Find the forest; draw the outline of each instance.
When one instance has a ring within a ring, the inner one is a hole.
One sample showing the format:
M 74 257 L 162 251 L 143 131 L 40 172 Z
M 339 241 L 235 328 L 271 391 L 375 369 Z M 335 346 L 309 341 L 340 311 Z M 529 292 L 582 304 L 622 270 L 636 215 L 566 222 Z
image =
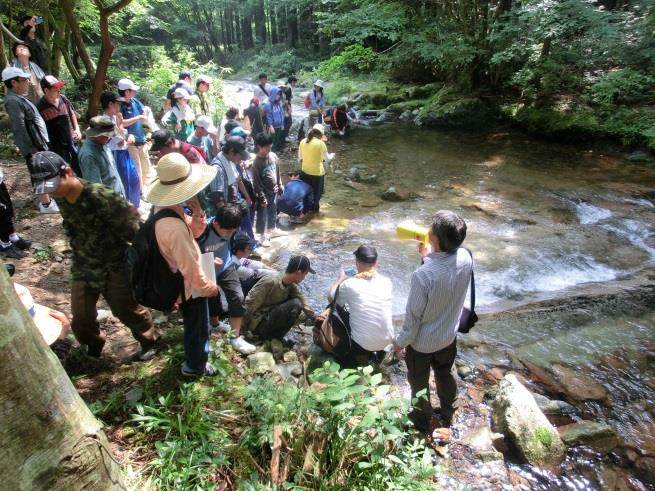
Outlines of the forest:
M 423 121 L 434 126 L 474 126 L 481 119 L 466 117 L 467 112 L 483 113 L 485 127 L 506 120 L 541 136 L 612 139 L 628 146 L 655 146 L 655 118 L 652 105 L 655 76 L 655 6 L 648 0 L 403 1 L 355 0 L 210 1 L 72 0 L 18 2 L 3 0 L 0 18 L 6 28 L 0 41 L 0 63 L 6 64 L 12 42 L 7 32 L 19 32 L 18 19 L 27 12 L 43 13 L 44 21 L 38 31 L 46 46 L 49 72 L 74 81 L 82 99 L 89 99 L 88 114 L 96 114 L 98 96 L 107 82 L 128 74 L 152 89 L 174 82 L 177 67 L 193 68 L 210 64 L 216 74 L 237 74 L 250 79 L 265 70 L 272 80 L 295 74 L 306 83 L 316 76 L 328 80 L 330 102 L 366 90 L 372 94 L 361 102 L 370 107 L 384 108 L 393 103 L 408 103 L 407 108 L 422 108 Z M 452 112 L 463 117 L 442 118 Z M 413 91 L 413 87 L 427 86 L 425 90 Z

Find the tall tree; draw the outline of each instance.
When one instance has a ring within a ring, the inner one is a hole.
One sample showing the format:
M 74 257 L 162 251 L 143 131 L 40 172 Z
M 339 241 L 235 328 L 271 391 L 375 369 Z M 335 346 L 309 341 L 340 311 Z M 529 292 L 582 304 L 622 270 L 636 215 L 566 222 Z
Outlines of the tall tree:
M 72 0 L 59 0 L 59 4 L 60 8 L 63 13 L 71 32 L 71 36 L 76 48 L 77 55 L 84 65 L 89 80 L 94 80 L 96 71 L 96 67 L 91 59 L 90 55 L 83 38 L 81 30 L 74 11 L 74 6 Z
M 0 471 L 3 489 L 45 489 L 66 490 L 89 489 L 116 490 L 125 489 L 120 467 L 113 456 L 101 427 L 77 392 L 52 350 L 48 347 L 14 291 L 13 286 L 4 268 L 0 268 L 0 419 Z
M 105 6 L 103 0 L 93 0 L 99 12 L 100 18 L 101 48 L 96 72 L 92 84 L 92 91 L 88 105 L 87 114 L 90 118 L 98 113 L 98 109 L 100 96 L 104 89 L 107 72 L 113 51 L 115 47 L 112 40 L 109 28 L 109 20 L 111 16 L 124 8 L 132 2 L 132 0 L 120 0 L 110 6 Z

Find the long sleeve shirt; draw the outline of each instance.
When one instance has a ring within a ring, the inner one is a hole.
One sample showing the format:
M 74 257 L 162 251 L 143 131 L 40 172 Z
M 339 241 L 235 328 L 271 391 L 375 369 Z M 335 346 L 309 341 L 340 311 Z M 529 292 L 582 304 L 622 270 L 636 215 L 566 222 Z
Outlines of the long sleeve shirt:
M 435 252 L 428 255 L 426 262 L 412 274 L 404 323 L 396 338 L 396 344 L 403 348 L 409 345 L 414 349 L 422 353 L 434 353 L 450 345 L 455 339 L 470 280 L 473 265 L 471 257 L 465 249 L 459 248 L 456 253 Z
M 14 141 L 23 156 L 26 157 L 36 152 L 48 149 L 49 138 L 46 125 L 37 108 L 28 98 L 18 94 L 12 90 L 8 90 L 5 97 L 5 106 L 11 125 L 14 137 Z
M 184 222 L 174 217 L 162 218 L 155 223 L 155 235 L 160 252 L 173 272 L 180 271 L 184 279 L 185 293 L 185 299 L 192 297 L 211 297 L 217 294 L 217 286 L 205 276 L 200 265 L 200 249 L 189 226 L 191 218 L 187 216 L 179 205 L 171 208 L 184 218 Z M 154 211 L 159 211 L 163 207 L 159 207 Z
M 96 143 L 89 139 L 86 139 L 80 149 L 78 156 L 82 172 L 82 176 L 85 180 L 102 184 L 113 190 L 124 198 L 126 194 L 111 151 L 104 145 Z
M 246 311 L 244 322 L 247 329 L 255 329 L 265 314 L 275 306 L 289 299 L 296 298 L 300 299 L 303 305 L 304 312 L 313 313 L 299 289 L 298 285 L 294 284 L 287 285 L 283 283 L 281 274 L 271 274 L 264 277 L 258 281 L 248 294 L 245 300 L 244 304 Z

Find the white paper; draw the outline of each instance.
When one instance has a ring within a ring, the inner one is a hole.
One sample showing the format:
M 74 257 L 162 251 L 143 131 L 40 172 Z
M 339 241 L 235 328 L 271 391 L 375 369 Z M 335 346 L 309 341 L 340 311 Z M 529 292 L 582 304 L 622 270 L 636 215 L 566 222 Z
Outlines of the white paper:
M 204 275 L 208 278 L 210 282 L 216 283 L 216 272 L 214 262 L 214 252 L 209 252 L 201 254 L 200 259 L 200 265 Z M 195 294 L 193 297 L 196 298 Z

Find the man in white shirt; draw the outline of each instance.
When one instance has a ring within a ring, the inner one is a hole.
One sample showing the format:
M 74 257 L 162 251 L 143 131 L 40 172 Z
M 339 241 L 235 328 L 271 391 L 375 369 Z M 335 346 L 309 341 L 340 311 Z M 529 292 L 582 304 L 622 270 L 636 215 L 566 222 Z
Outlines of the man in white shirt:
M 267 74 L 261 73 L 258 78 L 259 82 L 255 88 L 253 93 L 259 100 L 261 106 L 268 101 L 272 88 L 272 86 L 268 82 Z
M 382 351 L 393 342 L 394 334 L 392 322 L 392 285 L 391 280 L 376 271 L 378 264 L 378 255 L 376 249 L 369 245 L 362 245 L 354 252 L 355 258 L 355 268 L 349 268 L 341 273 L 338 279 L 331 288 L 328 296 L 331 301 L 336 295 L 336 303 L 349 311 L 349 325 L 352 344 L 350 351 L 342 356 L 338 356 L 337 361 L 344 367 L 364 366 L 370 363 L 373 355 Z
M 452 371 L 457 352 L 456 341 L 459 322 L 471 277 L 473 265 L 470 253 L 460 247 L 466 236 L 466 222 L 452 211 L 442 210 L 435 214 L 428 235 L 433 252 L 429 253 L 426 247 L 421 247 L 422 265 L 412 274 L 404 323 L 394 342 L 397 350 L 405 349 L 408 380 L 412 390 L 412 400 L 424 389 L 428 391 L 427 398 L 421 398 L 409 416 L 419 431 L 428 431 L 432 415 L 432 408 L 430 403 L 429 382 L 430 371 L 434 370 L 443 426 L 450 426 L 456 409 L 457 383 Z

